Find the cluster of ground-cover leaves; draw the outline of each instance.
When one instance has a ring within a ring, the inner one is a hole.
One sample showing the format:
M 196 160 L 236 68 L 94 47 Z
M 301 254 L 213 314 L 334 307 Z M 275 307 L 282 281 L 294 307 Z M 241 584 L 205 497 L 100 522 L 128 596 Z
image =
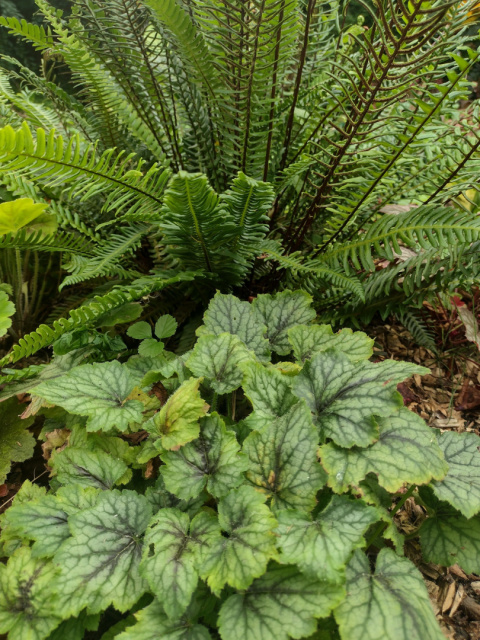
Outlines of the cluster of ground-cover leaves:
M 289 292 L 258 296 L 252 304 L 218 293 L 209 305 L 194 348 L 182 357 L 165 350 L 163 341 L 176 332 L 176 322 L 169 316 L 160 317 L 153 332 L 148 322 L 135 323 L 127 333 L 140 341 L 137 354 L 110 361 L 81 364 L 82 348 L 56 356 L 29 385 L 34 409 L 46 413 L 43 435 L 52 449 L 50 490 L 26 482 L 2 518 L 1 548 L 8 561 L 0 567 L 0 630 L 11 640 L 81 640 L 87 630 L 97 630 L 103 612 L 112 606 L 126 616 L 103 637 L 121 640 L 283 640 L 287 638 L 433 640 L 442 638 L 419 571 L 403 554 L 404 541 L 393 520 L 390 507 L 407 488 L 429 513 L 418 534 L 425 559 L 447 565 L 458 563 L 467 571 L 480 570 L 480 438 L 472 434 L 438 433 L 404 407 L 395 385 L 410 375 L 427 371 L 414 364 L 391 361 L 371 363 L 373 343 L 365 334 L 344 329 L 335 335 L 329 326 L 318 325 L 307 293 Z

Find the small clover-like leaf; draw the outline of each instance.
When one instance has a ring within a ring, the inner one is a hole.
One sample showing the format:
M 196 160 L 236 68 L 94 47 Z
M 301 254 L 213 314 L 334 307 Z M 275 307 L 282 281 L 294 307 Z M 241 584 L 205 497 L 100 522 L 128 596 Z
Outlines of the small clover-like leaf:
M 9 640 L 43 640 L 61 623 L 63 612 L 56 607 L 54 591 L 57 569 L 51 562 L 32 558 L 31 551 L 28 547 L 21 547 L 9 559 L 7 564 L 0 564 L 0 633 L 8 633 Z
M 182 384 L 164 405 L 159 413 L 153 417 L 153 428 L 150 428 L 151 432 L 160 437 L 162 448 L 167 449 L 173 449 L 183 445 L 197 438 L 200 432 L 199 419 L 206 414 L 208 407 L 200 396 L 199 389 L 202 380 L 191 378 Z M 149 428 L 148 422 L 145 426 Z
M 291 381 L 279 371 L 273 368 L 267 368 L 259 363 L 250 362 L 244 366 L 245 376 L 243 387 L 245 394 L 251 402 L 253 406 L 255 415 L 255 422 L 261 423 L 265 423 L 270 419 L 275 419 L 281 417 L 291 409 L 299 400 L 291 393 Z
M 226 333 L 218 335 L 206 335 L 199 338 L 186 364 L 195 376 L 205 378 L 210 384 L 214 391 L 220 394 L 230 393 L 242 385 L 243 373 L 240 364 L 254 358 L 254 354 L 246 348 L 242 341 L 237 336 Z
M 30 417 L 26 419 L 22 419 L 20 415 L 24 409 L 25 405 L 20 405 L 16 397 L 13 397 L 0 404 L 0 484 L 3 484 L 11 467 L 11 462 L 22 462 L 33 456 L 35 443 L 35 439 L 28 429 L 33 423 L 34 418 Z
M 246 589 L 255 578 L 263 574 L 270 559 L 276 557 L 274 528 L 278 525 L 269 508 L 264 504 L 266 497 L 246 485 L 239 488 L 232 491 L 224 498 L 220 500 L 218 508 L 218 526 L 216 538 L 210 541 L 210 546 L 200 551 L 202 559 L 199 572 L 215 594 L 219 594 L 224 585 L 228 584 L 237 589 Z M 221 530 L 227 535 L 222 537 Z
M 139 354 L 143 357 L 150 357 L 155 358 L 162 354 L 164 350 L 164 343 L 160 342 L 153 338 L 148 338 L 141 341 L 138 350 Z
M 211 636 L 207 628 L 202 625 L 191 622 L 187 615 L 176 619 L 170 619 L 166 614 L 158 601 L 154 600 L 149 606 L 135 613 L 136 623 L 129 627 L 119 635 L 115 636 L 115 640 L 212 640 Z
M 444 636 L 437 623 L 427 591 L 420 573 L 408 559 L 399 557 L 391 550 L 384 547 L 377 556 L 375 574 L 371 574 L 368 559 L 362 551 L 356 551 L 347 568 L 347 597 L 333 613 L 339 625 L 341 637 L 350 640 L 377 640 L 381 639 L 412 640 L 444 640 Z
M 359 331 L 355 332 L 348 328 L 343 329 L 334 335 L 330 325 L 298 325 L 288 330 L 289 340 L 292 346 L 295 359 L 301 362 L 311 359 L 314 354 L 331 349 L 343 352 L 353 362 L 358 362 L 363 360 L 367 360 L 372 356 L 374 340 L 370 338 L 364 333 Z
M 142 418 L 143 404 L 135 400 L 126 400 L 135 387 L 135 381 L 128 369 L 116 361 L 103 363 L 89 364 L 76 367 L 65 375 L 42 383 L 34 389 L 34 394 L 49 402 L 62 407 L 71 413 L 88 417 L 87 430 L 94 431 L 109 431 L 116 427 L 119 431 L 125 431 L 131 422 L 140 422 Z
M 307 361 L 302 371 L 295 379 L 293 385 L 293 392 L 297 397 L 305 399 L 314 416 L 321 438 L 330 438 L 341 447 L 367 446 L 378 438 L 379 432 L 374 416 L 388 416 L 397 411 L 403 404 L 401 397 L 396 390 L 396 385 L 407 377 L 416 373 L 424 373 L 428 370 L 418 365 L 390 360 L 375 364 L 370 362 L 352 363 L 345 354 L 330 350 L 314 356 L 311 361 Z
M 432 507 L 428 517 L 422 524 L 419 531 L 420 542 L 424 559 L 428 562 L 432 562 L 445 566 L 457 564 L 467 573 L 480 573 L 480 516 L 473 517 L 468 519 L 463 516 L 448 503 L 439 501 L 432 492 L 431 487 L 421 488 L 421 497 L 427 505 Z
M 85 487 L 89 486 L 104 490 L 112 489 L 117 484 L 121 483 L 124 479 L 128 481 L 130 474 L 127 466 L 121 459 L 112 456 L 100 450 L 93 451 L 83 448 L 70 446 L 61 451 L 54 456 L 52 466 L 57 475 L 57 481 L 64 485 L 77 484 Z
M 129 327 L 127 331 L 127 335 L 132 338 L 136 339 L 141 340 L 147 339 L 152 337 L 152 331 L 151 327 L 149 323 L 144 321 L 142 321 L 134 324 Z
M 264 294 L 259 295 L 253 302 L 254 311 L 258 318 L 267 328 L 267 336 L 272 350 L 281 355 L 286 355 L 291 352 L 292 347 L 288 339 L 288 330 L 298 324 L 307 324 L 315 318 L 315 310 L 311 308 L 312 296 L 302 291 L 284 291 L 274 295 Z
M 218 335 L 226 332 L 238 336 L 248 349 L 253 351 L 261 361 L 268 361 L 270 356 L 269 344 L 264 335 L 266 331 L 266 326 L 255 314 L 251 304 L 240 300 L 234 296 L 217 293 L 211 301 L 204 317 L 204 324 L 197 332 L 198 336 L 209 334 Z
M 161 340 L 165 339 L 174 335 L 178 325 L 175 319 L 169 314 L 165 314 L 160 317 L 156 322 L 154 332 L 158 339 Z
M 426 484 L 434 478 L 439 479 L 444 477 L 448 467 L 441 450 L 436 444 L 434 433 L 419 416 L 405 408 L 390 417 L 379 420 L 379 437 L 377 441 L 365 448 L 354 447 L 350 449 L 345 449 L 330 443 L 320 448 L 320 456 L 322 464 L 329 474 L 328 484 L 336 492 L 345 492 L 349 486 L 358 487 L 359 483 L 370 473 L 377 474 L 379 484 L 390 492 L 394 492 L 400 489 L 404 483 L 415 484 Z
M 223 640 L 284 640 L 309 636 L 315 632 L 317 618 L 327 617 L 332 609 L 343 599 L 345 592 L 343 587 L 303 575 L 296 567 L 273 566 L 265 575 L 255 581 L 245 593 L 232 595 L 222 605 L 219 616 L 219 631 Z
M 444 432 L 438 436 L 438 442 L 448 464 L 448 472 L 443 480 L 432 483 L 434 491 L 438 498 L 451 504 L 468 519 L 480 511 L 480 437 L 472 433 Z
M 58 597 L 60 610 L 64 616 L 76 615 L 86 606 L 91 613 L 101 612 L 112 604 L 120 611 L 126 611 L 135 603 L 146 590 L 147 582 L 140 576 L 139 567 L 142 551 L 143 535 L 151 517 L 151 508 L 146 498 L 132 491 L 121 492 L 115 490 L 100 492 L 95 506 L 79 512 L 68 519 L 72 537 L 66 540 L 55 556 L 55 561 L 62 568 L 58 581 Z
M 278 544 L 282 551 L 280 559 L 283 564 L 296 564 L 304 574 L 315 577 L 319 580 L 342 581 L 344 567 L 353 550 L 365 544 L 363 535 L 371 524 L 375 523 L 379 518 L 377 510 L 358 500 L 352 500 L 344 496 L 334 496 L 328 506 L 313 519 L 309 515 L 296 511 L 280 511 L 277 516 L 279 523 L 277 533 L 279 537 Z
M 179 498 L 187 500 L 198 496 L 205 487 L 210 494 L 217 498 L 223 497 L 232 489 L 237 487 L 243 481 L 243 474 L 249 466 L 245 456 L 239 452 L 240 447 L 236 439 L 235 433 L 226 429 L 225 424 L 217 413 L 213 414 L 202 419 L 200 423 L 201 427 L 200 435 L 195 441 L 184 446 L 178 451 L 164 452 L 161 457 L 164 465 L 160 468 L 167 490 Z
M 191 523 L 188 515 L 176 509 L 167 509 L 159 511 L 150 524 L 145 537 L 145 551 L 141 566 L 141 573 L 147 580 L 154 594 L 159 598 L 165 611 L 170 618 L 176 618 L 183 614 L 189 604 L 198 582 L 198 575 L 196 567 L 196 554 L 198 546 L 209 546 L 210 539 L 214 540 L 218 533 L 218 525 L 215 516 L 201 512 Z
M 271 422 L 260 432 L 255 431 L 246 438 L 242 451 L 248 456 L 250 461 L 247 479 L 260 491 L 270 498 L 274 509 L 285 509 L 289 508 L 310 511 L 315 505 L 317 492 L 325 483 L 326 475 L 316 458 L 316 448 L 318 436 L 305 403 L 299 402 L 289 412 L 279 419 Z

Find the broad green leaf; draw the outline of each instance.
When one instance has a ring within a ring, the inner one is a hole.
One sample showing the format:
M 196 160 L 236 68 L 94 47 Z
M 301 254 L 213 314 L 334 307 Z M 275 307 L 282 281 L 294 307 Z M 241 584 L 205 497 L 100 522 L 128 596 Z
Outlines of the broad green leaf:
M 139 346 L 138 351 L 140 356 L 145 357 L 150 357 L 155 358 L 162 354 L 164 350 L 164 343 L 160 342 L 153 338 L 147 338 L 142 341 Z
M 206 500 L 206 494 L 202 493 L 196 498 L 188 500 L 182 500 L 167 491 L 164 482 L 162 475 L 156 480 L 155 485 L 147 488 L 145 495 L 155 515 L 160 509 L 173 507 L 187 513 L 192 517 L 197 514 L 200 509 L 204 504 Z
M 197 438 L 200 432 L 199 419 L 205 415 L 209 407 L 200 396 L 199 389 L 202 379 L 191 378 L 182 384 L 179 388 L 167 401 L 159 413 L 154 416 L 152 433 L 160 437 L 162 448 L 167 449 L 173 449 L 181 446 Z M 148 428 L 148 422 L 144 427 Z
M 50 562 L 32 558 L 30 548 L 22 547 L 15 552 L 9 559 L 7 564 L 0 564 L 0 633 L 8 633 L 8 640 L 42 640 L 61 623 L 63 612 L 56 607 L 54 591 L 57 568 Z
M 280 355 L 287 355 L 291 352 L 292 347 L 288 339 L 288 330 L 299 324 L 307 324 L 316 318 L 315 310 L 311 308 L 312 296 L 302 291 L 284 291 L 273 295 L 261 294 L 254 300 L 253 305 L 256 316 L 267 328 L 266 336 L 269 341 L 271 349 Z
M 127 335 L 132 338 L 140 340 L 147 339 L 152 337 L 152 331 L 151 327 L 149 323 L 144 321 L 142 321 L 134 324 L 129 327 L 127 331 Z
M 216 335 L 206 335 L 199 338 L 186 364 L 195 376 L 206 378 L 215 392 L 222 394 L 230 393 L 241 385 L 243 377 L 243 371 L 240 364 L 254 359 L 254 354 L 246 348 L 242 341 L 237 336 L 227 333 Z
M 10 301 L 6 292 L 0 290 L 0 337 L 4 336 L 12 324 L 11 316 L 15 313 L 16 308 L 14 304 Z
M 204 315 L 204 325 L 197 330 L 198 336 L 209 334 L 218 335 L 226 332 L 238 336 L 248 349 L 253 350 L 259 359 L 263 361 L 268 361 L 270 357 L 269 343 L 264 336 L 266 329 L 264 323 L 257 318 L 250 303 L 242 301 L 232 295 L 221 294 L 217 292 Z
M 48 205 L 44 203 L 36 203 L 30 198 L 21 198 L 16 200 L 5 202 L 0 205 L 0 235 L 11 233 L 15 233 L 43 214 Z
M 341 639 L 349 640 L 446 640 L 437 623 L 427 591 L 420 573 L 408 559 L 399 557 L 391 550 L 384 547 L 377 556 L 375 574 L 371 574 L 368 559 L 363 552 L 357 551 L 347 567 L 347 597 L 334 612 L 340 631 Z
M 166 509 L 159 510 L 148 527 L 145 538 L 145 550 L 140 569 L 141 573 L 147 580 L 153 593 L 159 598 L 165 611 L 170 618 L 177 618 L 183 614 L 187 608 L 198 583 L 198 575 L 196 565 L 197 547 L 207 546 L 217 537 L 218 527 L 215 516 L 202 512 L 191 521 L 188 515 L 176 509 Z
M 457 564 L 467 573 L 480 573 L 480 517 L 475 517 L 468 519 L 447 505 L 449 508 L 437 511 L 434 515 L 428 517 L 422 525 L 419 534 L 423 557 L 427 562 L 431 562 L 446 566 Z
M 354 447 L 350 449 L 343 449 L 332 443 L 322 446 L 319 453 L 323 467 L 329 472 L 328 485 L 336 492 L 341 493 L 347 491 L 349 486 L 356 488 L 368 473 L 376 473 L 379 484 L 391 493 L 397 491 L 405 484 L 426 484 L 432 480 L 444 477 L 448 467 L 441 450 L 436 444 L 434 431 L 417 415 L 405 408 L 390 417 L 379 420 L 379 437 L 377 441 L 365 448 Z
M 99 614 L 91 615 L 84 611 L 77 617 L 66 620 L 49 635 L 47 640 L 84 640 L 86 631 L 96 631 L 98 628 L 100 620 Z
M 22 462 L 33 456 L 35 443 L 35 439 L 28 429 L 34 423 L 34 418 L 21 419 L 20 415 L 25 408 L 25 405 L 20 405 L 16 398 L 14 397 L 0 403 L 0 484 L 3 484 L 11 467 L 11 462 Z
M 178 325 L 175 319 L 171 315 L 167 314 L 160 317 L 156 322 L 154 332 L 158 339 L 161 340 L 165 339 L 174 335 Z
M 56 555 L 55 560 L 61 570 L 58 580 L 58 600 L 63 616 L 76 615 L 86 606 L 91 613 L 101 612 L 112 604 L 120 611 L 126 611 L 134 605 L 147 588 L 146 581 L 140 576 L 139 567 L 142 552 L 143 536 L 151 516 L 151 508 L 146 498 L 132 491 L 121 492 L 114 490 L 99 493 L 96 506 L 83 510 L 69 518 L 69 525 L 72 536 L 62 546 Z
M 303 575 L 293 566 L 275 566 L 260 578 L 255 581 L 245 593 L 232 595 L 222 605 L 218 620 L 220 634 L 223 640 L 283 640 L 306 637 L 314 633 L 316 628 L 316 619 L 328 616 L 331 610 L 340 603 L 345 594 L 343 586 L 333 584 Z
M 186 616 L 175 620 L 169 619 L 163 610 L 159 602 L 155 600 L 152 604 L 136 613 L 135 617 L 137 621 L 134 625 L 128 628 L 115 639 L 118 640 L 212 640 L 211 636 L 207 629 L 203 625 L 191 623 Z
M 264 424 L 271 419 L 276 419 L 282 416 L 290 410 L 299 400 L 292 394 L 291 387 L 291 381 L 285 376 L 275 369 L 264 367 L 261 363 L 251 363 L 247 364 L 244 368 L 245 374 L 243 385 L 244 392 L 252 404 L 255 412 L 255 422 L 259 424 Z
M 354 332 L 348 328 L 343 329 L 334 335 L 330 325 L 298 325 L 288 330 L 289 340 L 292 346 L 295 359 L 301 362 L 311 359 L 314 354 L 331 349 L 343 352 L 353 362 L 358 362 L 363 360 L 367 360 L 372 356 L 374 340 L 370 338 L 363 332 Z
M 353 550 L 361 547 L 366 543 L 363 536 L 371 524 L 379 519 L 377 509 L 357 500 L 350 499 L 345 496 L 334 496 L 328 506 L 313 519 L 309 515 L 296 511 L 280 511 L 277 516 L 280 525 L 276 532 L 279 537 L 278 544 L 281 551 L 280 561 L 284 564 L 296 564 L 302 573 L 317 578 L 318 580 L 341 581 L 343 576 L 343 570 Z
M 218 507 L 218 526 L 216 539 L 211 541 L 209 548 L 200 550 L 202 560 L 199 572 L 201 577 L 206 580 L 212 591 L 218 595 L 224 586 L 228 584 L 237 589 L 246 589 L 255 578 L 263 574 L 270 559 L 276 557 L 274 528 L 278 525 L 269 508 L 264 504 L 266 497 L 246 485 L 239 488 L 232 491 L 224 498 L 220 500 Z M 222 530 L 227 536 L 221 535 Z
M 448 464 L 448 472 L 443 480 L 431 484 L 438 498 L 451 504 L 462 513 L 465 517 L 470 518 L 480 511 L 480 437 L 472 433 L 444 432 L 438 436 L 438 442 Z
M 379 437 L 379 428 L 373 416 L 388 416 L 397 411 L 403 404 L 402 398 L 396 390 L 396 385 L 407 377 L 416 373 L 424 373 L 428 370 L 418 365 L 390 360 L 375 364 L 370 362 L 352 363 L 345 354 L 330 350 L 314 356 L 311 361 L 307 361 L 302 371 L 295 379 L 293 385 L 293 392 L 297 397 L 305 399 L 313 414 L 322 439 L 331 438 L 336 444 L 348 448 L 356 445 L 366 447 Z
M 160 470 L 164 479 L 167 490 L 179 498 L 187 500 L 198 496 L 205 487 L 211 495 L 217 498 L 223 497 L 232 489 L 241 484 L 244 471 L 249 467 L 245 456 L 238 452 L 240 448 L 234 432 L 227 430 L 223 421 L 217 413 L 213 414 L 202 419 L 200 423 L 201 430 L 200 435 L 195 441 L 184 446 L 180 450 L 162 453 L 161 457 L 164 464 Z
M 143 404 L 135 400 L 126 400 L 135 387 L 135 382 L 128 369 L 116 361 L 111 362 L 91 364 L 78 366 L 65 375 L 42 383 L 34 389 L 34 394 L 54 404 L 62 407 L 71 413 L 88 417 L 87 430 L 92 431 L 109 431 L 116 427 L 121 431 L 126 431 L 130 423 L 142 421 Z
M 289 508 L 310 511 L 315 505 L 317 492 L 325 483 L 327 476 L 316 459 L 316 451 L 318 436 L 305 403 L 299 401 L 287 414 L 275 421 L 271 421 L 261 432 L 254 431 L 244 440 L 243 451 L 248 457 L 250 462 L 246 477 L 257 489 L 271 499 L 272 507 L 276 510 Z
M 117 484 L 121 483 L 125 478 L 128 482 L 128 466 L 120 459 L 112 456 L 100 450 L 96 451 L 91 451 L 85 448 L 69 446 L 53 456 L 52 468 L 57 475 L 58 482 L 63 485 L 76 484 L 85 487 L 93 487 L 104 490 L 112 489 Z

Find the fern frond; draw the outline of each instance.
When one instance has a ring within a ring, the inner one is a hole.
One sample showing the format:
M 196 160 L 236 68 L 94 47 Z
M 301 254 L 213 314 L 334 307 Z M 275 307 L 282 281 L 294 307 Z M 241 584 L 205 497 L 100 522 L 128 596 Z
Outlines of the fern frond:
M 96 296 L 94 300 L 70 312 L 68 318 L 62 318 L 54 322 L 51 328 L 42 324 L 33 332 L 20 339 L 19 343 L 13 346 L 12 351 L 0 360 L 0 367 L 16 362 L 22 358 L 30 356 L 41 349 L 49 346 L 63 334 L 79 327 L 95 326 L 96 322 L 107 312 L 120 307 L 127 303 L 136 301 L 155 292 L 177 283 L 193 280 L 197 274 L 193 272 L 183 272 L 169 278 L 150 278 L 149 283 L 138 286 L 132 286 L 121 289 L 115 290 L 103 296 Z
M 95 253 L 95 249 L 84 238 L 60 232 L 46 235 L 41 231 L 29 232 L 22 229 L 15 233 L 10 233 L 0 236 L 0 250 L 14 248 L 24 250 L 33 250 L 43 252 L 66 252 L 85 257 L 85 259 L 91 259 Z
M 414 310 L 406 308 L 400 308 L 395 313 L 395 315 L 398 319 L 410 333 L 417 344 L 426 348 L 435 353 L 437 353 L 437 349 L 433 332 L 427 325 L 419 313 Z

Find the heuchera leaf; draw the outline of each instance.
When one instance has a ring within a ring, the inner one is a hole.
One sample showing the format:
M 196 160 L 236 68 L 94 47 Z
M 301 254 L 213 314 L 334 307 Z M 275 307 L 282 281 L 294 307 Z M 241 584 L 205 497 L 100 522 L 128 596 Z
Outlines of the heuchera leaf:
M 142 551 L 143 535 L 151 517 L 151 508 L 146 498 L 133 491 L 120 492 L 115 490 L 101 492 L 94 507 L 81 511 L 68 519 L 72 537 L 65 542 L 55 556 L 55 561 L 62 570 L 57 581 L 59 607 L 63 615 L 77 615 L 86 606 L 91 613 L 101 612 L 112 604 L 120 611 L 125 611 L 134 605 L 147 588 L 147 582 L 139 575 L 139 567 Z
M 147 580 L 153 593 L 159 598 L 165 611 L 170 618 L 178 618 L 184 613 L 188 606 L 198 583 L 197 562 L 197 548 L 206 547 L 217 537 L 218 525 L 215 516 L 202 512 L 190 522 L 189 516 L 177 509 L 161 509 L 153 519 L 146 533 L 145 540 L 146 547 L 140 569 L 142 574 Z
M 55 606 L 54 586 L 57 569 L 51 562 L 32 558 L 30 548 L 22 547 L 15 552 L 9 559 L 7 564 L 0 564 L 0 633 L 8 633 L 9 640 L 42 640 L 62 622 L 63 612 Z
M 311 308 L 312 296 L 302 291 L 284 291 L 274 295 L 264 294 L 259 295 L 253 302 L 254 311 L 259 321 L 267 327 L 267 332 L 266 336 L 272 349 L 280 355 L 287 355 L 291 352 L 292 347 L 288 339 L 288 330 L 297 324 L 307 324 L 316 318 L 315 310 Z
M 82 365 L 73 369 L 65 375 L 42 383 L 34 389 L 34 394 L 49 402 L 62 407 L 71 413 L 88 417 L 87 430 L 92 431 L 109 431 L 116 427 L 119 431 L 126 431 L 130 423 L 142 421 L 143 405 L 136 400 L 126 400 L 135 386 L 135 382 L 127 367 L 123 366 L 117 361 Z
M 0 484 L 3 484 L 11 467 L 11 462 L 23 462 L 33 455 L 35 443 L 35 439 L 28 429 L 33 423 L 34 418 L 21 419 L 20 416 L 26 405 L 21 406 L 15 397 L 0 403 Z
M 432 511 L 420 527 L 419 535 L 423 556 L 427 562 L 432 562 L 445 566 L 457 564 L 467 573 L 480 573 L 480 516 L 467 519 L 447 503 L 439 501 L 433 494 L 429 486 L 421 489 L 421 497 L 428 506 L 432 507 Z
M 436 445 L 434 432 L 419 416 L 405 408 L 393 415 L 379 420 L 379 437 L 377 441 L 365 448 L 354 447 L 350 449 L 341 448 L 332 443 L 322 446 L 319 453 L 322 464 L 329 474 L 328 485 L 336 492 L 341 493 L 346 491 L 349 486 L 358 487 L 359 483 L 371 472 L 377 474 L 379 484 L 390 492 L 398 491 L 404 483 L 419 484 L 426 484 L 434 478 L 439 479 L 445 476 L 448 466 L 444 459 L 441 449 Z
M 316 618 L 329 616 L 330 611 L 343 599 L 345 592 L 343 586 L 317 580 L 300 573 L 296 567 L 287 567 L 275 566 L 260 578 L 255 581 L 245 593 L 232 595 L 222 605 L 219 616 L 219 631 L 223 640 L 284 640 L 309 636 L 316 631 Z
M 161 340 L 165 339 L 174 335 L 178 325 L 175 319 L 169 314 L 165 314 L 160 317 L 156 322 L 154 332 L 158 339 Z
M 163 478 L 161 475 L 156 481 L 154 486 L 147 488 L 145 495 L 151 506 L 155 515 L 160 509 L 174 507 L 189 514 L 192 517 L 196 515 L 205 502 L 206 494 L 202 493 L 196 498 L 186 501 L 178 498 L 166 490 Z
M 348 328 L 343 329 L 334 334 L 330 325 L 298 325 L 288 330 L 289 341 L 292 346 L 295 359 L 301 362 L 311 359 L 314 354 L 331 349 L 343 352 L 353 362 L 359 362 L 363 360 L 367 360 L 372 356 L 374 340 L 368 337 L 365 333 L 359 332 L 354 332 Z
M 85 487 L 89 486 L 104 490 L 111 489 L 125 478 L 128 482 L 129 469 L 123 461 L 100 450 L 92 451 L 82 448 L 69 446 L 55 455 L 52 462 L 52 466 L 57 475 L 58 482 L 64 485 L 74 483 Z
M 226 332 L 238 336 L 248 349 L 253 350 L 261 361 L 268 361 L 270 357 L 269 343 L 265 338 L 266 326 L 255 315 L 251 304 L 241 301 L 232 295 L 228 295 L 217 293 L 212 300 L 204 316 L 204 325 L 197 330 L 198 336 L 209 334 L 218 335 Z
M 199 389 L 202 379 L 191 378 L 182 384 L 164 405 L 159 413 L 154 416 L 153 421 L 154 428 L 153 433 L 161 438 L 161 446 L 165 449 L 172 449 L 183 445 L 197 438 L 200 432 L 199 419 L 205 415 L 209 407 L 200 396 Z M 148 429 L 148 423 L 144 426 Z
M 377 640 L 381 639 L 412 640 L 446 640 L 437 623 L 421 574 L 408 559 L 399 557 L 391 550 L 384 547 L 377 556 L 375 574 L 371 574 L 368 559 L 362 551 L 356 551 L 347 568 L 347 597 L 334 612 L 342 638 L 350 640 Z
M 247 458 L 239 451 L 240 447 L 236 439 L 235 433 L 226 429 L 225 424 L 216 412 L 200 420 L 200 436 L 194 441 L 182 447 L 177 451 L 164 452 L 161 456 L 164 465 L 160 468 L 167 490 L 179 498 L 187 500 L 198 496 L 205 487 L 211 495 L 217 498 L 223 497 L 232 489 L 241 484 L 244 472 L 248 466 Z
M 438 498 L 451 504 L 468 519 L 480 511 L 480 437 L 472 433 L 444 432 L 438 436 L 438 442 L 448 464 L 448 473 L 442 481 L 432 483 L 434 491 Z
M 315 577 L 319 580 L 342 581 L 344 568 L 353 550 L 365 544 L 363 535 L 369 527 L 379 519 L 377 509 L 357 500 L 350 499 L 345 496 L 334 496 L 326 508 L 312 519 L 309 515 L 296 511 L 282 511 L 277 514 L 279 526 L 276 532 L 279 537 L 278 545 L 282 552 L 279 560 L 284 564 L 296 564 L 303 574 Z
M 115 639 L 118 640 L 212 640 L 211 636 L 207 629 L 203 625 L 192 623 L 185 617 L 181 617 L 177 619 L 169 619 L 163 610 L 159 602 L 155 600 L 152 604 L 136 613 L 135 617 L 137 621 L 134 625 L 128 628 Z
M 246 477 L 256 488 L 270 498 L 272 506 L 275 510 L 290 508 L 308 511 L 315 507 L 317 491 L 325 484 L 327 476 L 316 459 L 316 448 L 318 436 L 305 403 L 300 402 L 281 418 L 271 422 L 260 432 L 255 431 L 246 438 L 243 445 L 243 451 L 249 458 L 249 469 Z
M 255 417 L 255 422 L 260 425 L 264 424 L 271 419 L 279 418 L 289 411 L 299 400 L 291 392 L 291 381 L 278 370 L 271 368 L 267 368 L 261 364 L 252 362 L 244 366 L 245 376 L 243 384 L 243 388 L 246 395 L 253 405 Z M 249 423 L 253 422 L 249 417 Z
M 239 365 L 255 357 L 253 352 L 249 351 L 237 336 L 226 333 L 215 335 L 206 335 L 199 338 L 186 364 L 195 376 L 206 378 L 214 391 L 220 394 L 230 393 L 241 385 L 243 377 L 243 371 Z
M 374 416 L 389 416 L 403 406 L 402 398 L 396 390 L 396 385 L 407 377 L 416 373 L 424 373 L 429 371 L 418 365 L 390 360 L 375 364 L 370 362 L 352 363 L 345 354 L 331 350 L 314 356 L 311 361 L 307 361 L 302 371 L 295 379 L 293 385 L 293 393 L 300 398 L 304 398 L 313 414 L 322 439 L 328 437 L 341 447 L 367 446 L 379 437 L 379 431 Z
M 91 615 L 84 611 L 77 617 L 70 618 L 57 627 L 51 635 L 49 635 L 47 640 L 84 640 L 86 631 L 96 631 L 98 628 L 100 620 L 100 614 Z
M 218 595 L 226 583 L 237 589 L 246 589 L 254 579 L 264 573 L 269 560 L 276 557 L 275 536 L 273 532 L 277 525 L 276 519 L 265 504 L 266 497 L 246 485 L 232 491 L 219 502 L 217 534 L 210 547 L 200 551 L 202 560 L 199 571 L 201 577 L 206 580 L 212 591 Z M 227 536 L 221 536 L 222 530 Z

